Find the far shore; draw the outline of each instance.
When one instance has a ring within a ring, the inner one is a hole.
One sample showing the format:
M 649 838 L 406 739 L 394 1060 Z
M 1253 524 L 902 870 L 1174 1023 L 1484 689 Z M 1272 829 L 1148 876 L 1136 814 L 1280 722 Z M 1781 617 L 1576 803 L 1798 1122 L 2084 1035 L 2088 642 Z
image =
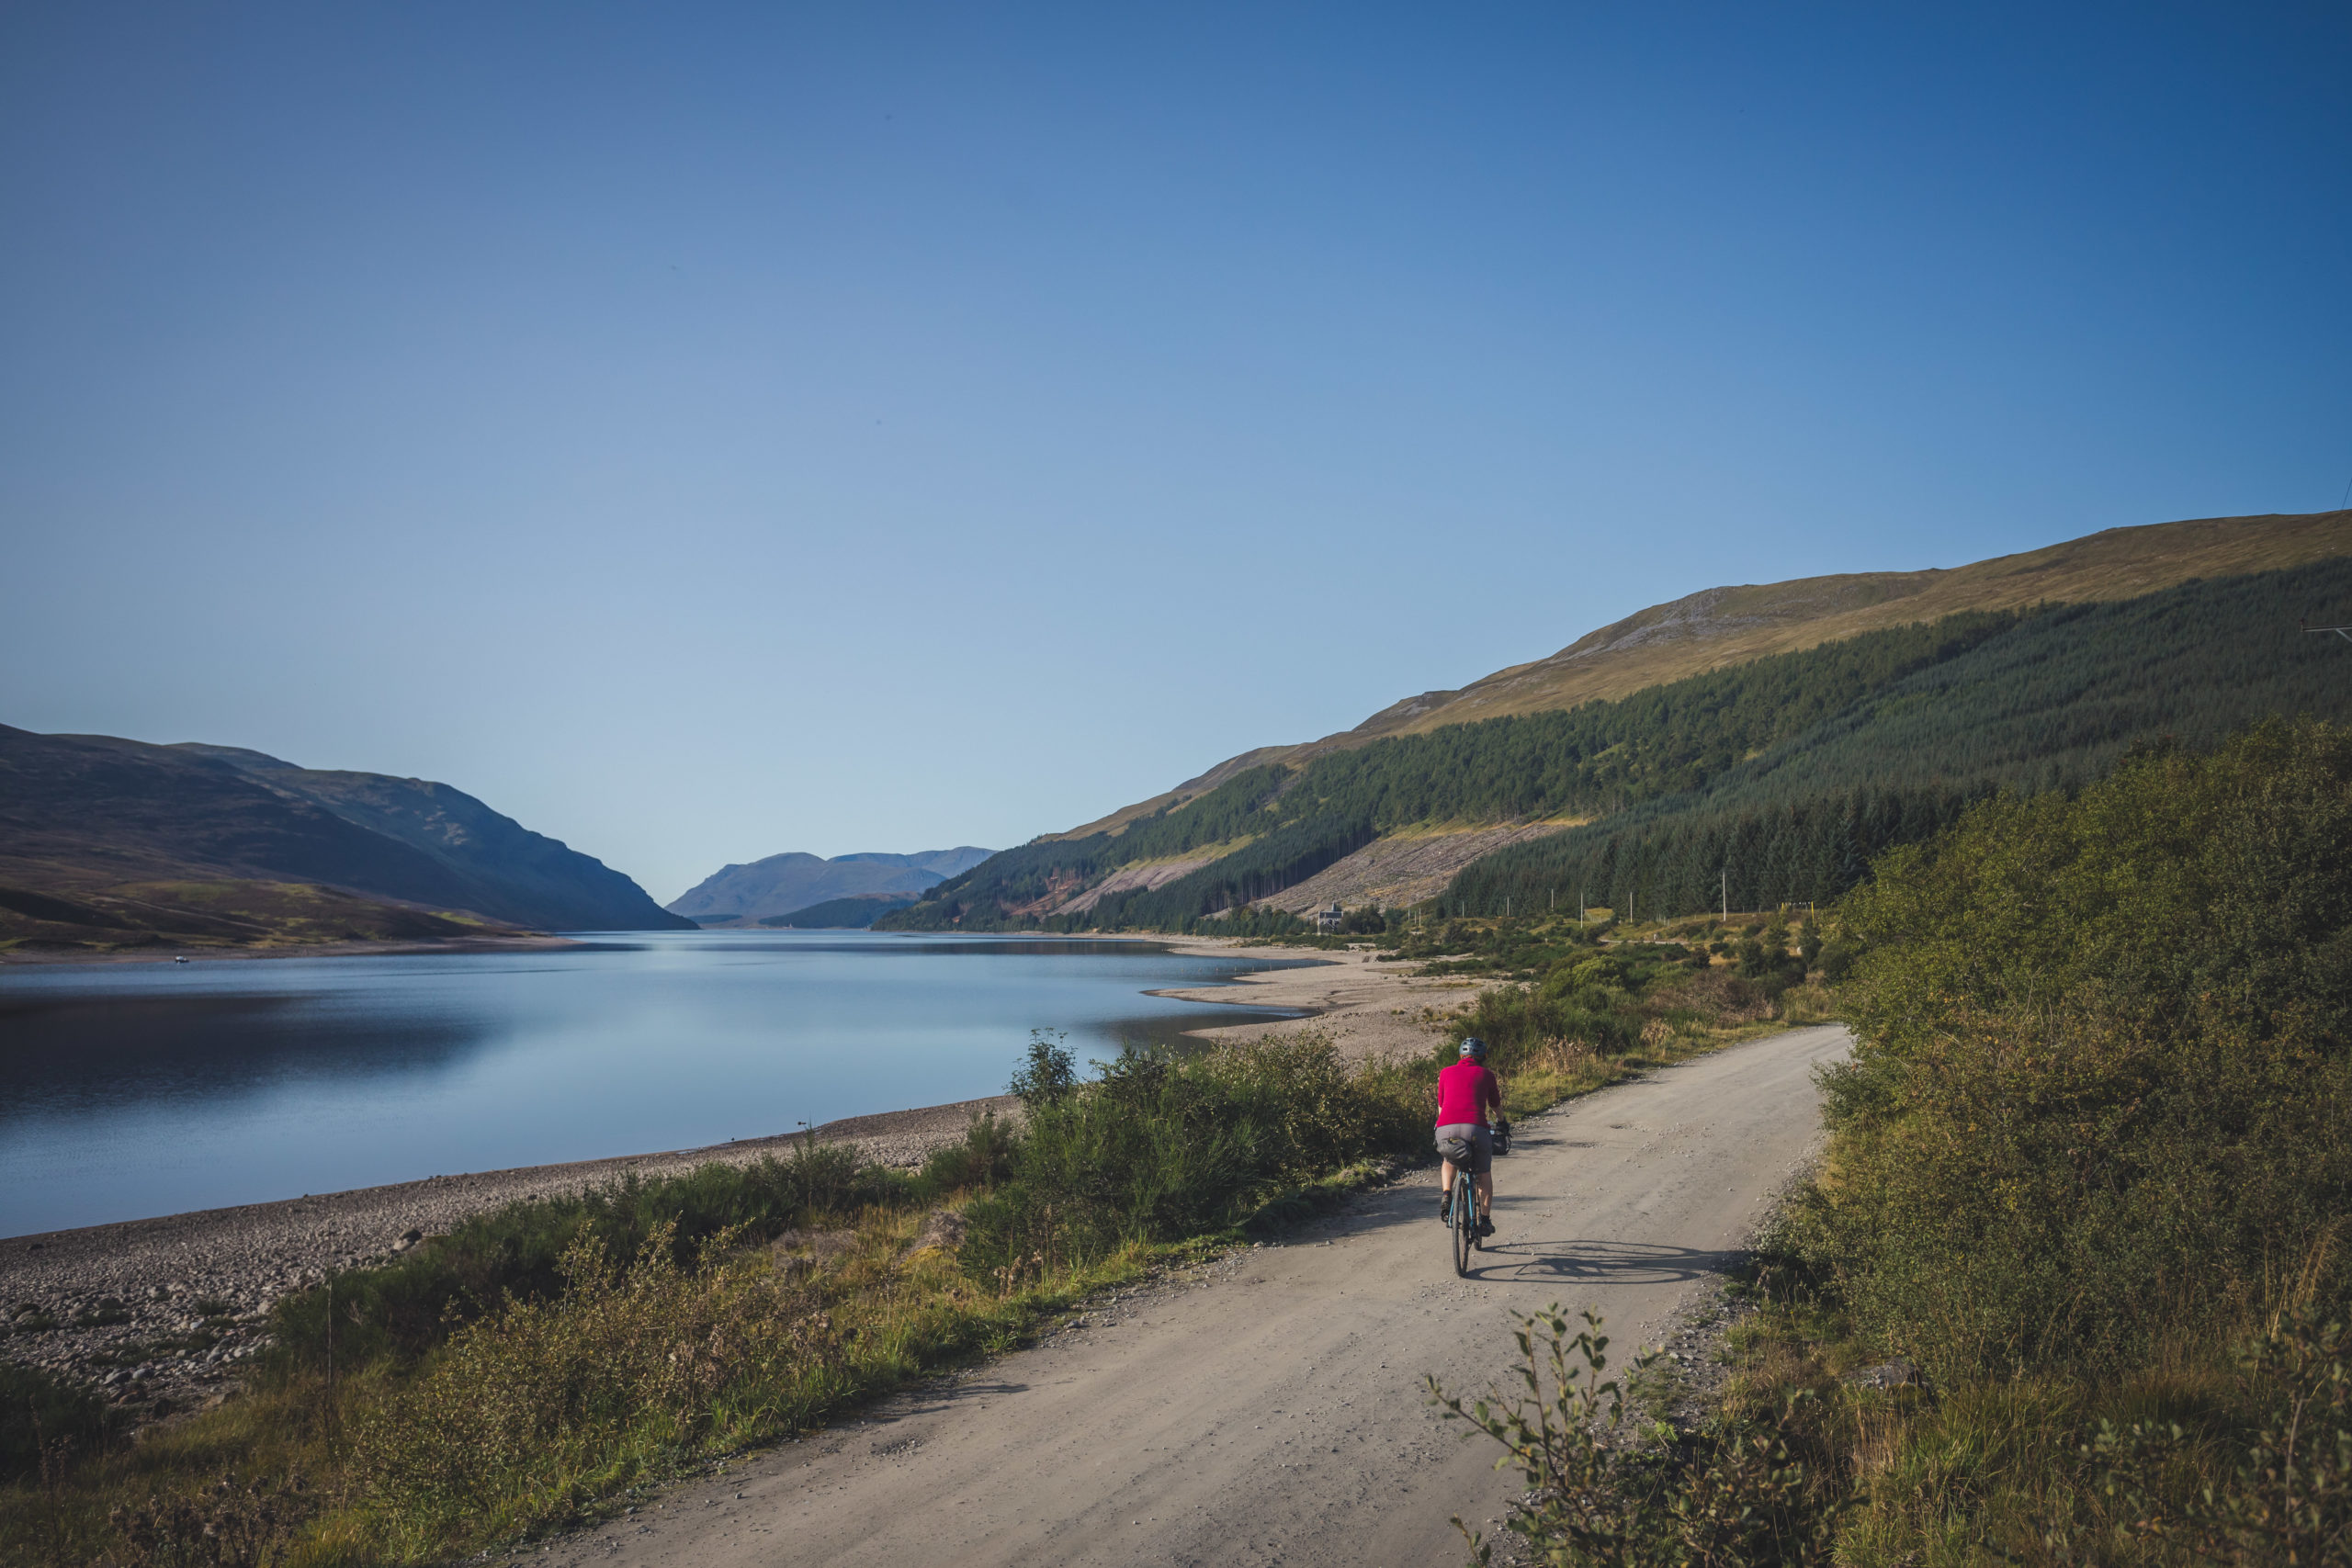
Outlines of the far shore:
M 684 934 L 674 930 L 574 932 L 568 935 L 526 931 L 439 939 L 349 941 L 256 945 L 175 945 L 163 941 L 129 947 L 88 950 L 44 947 L 0 949 L 0 965 L 176 964 L 182 957 L 191 963 L 332 957 L 395 956 L 595 948 L 601 942 L 645 936 Z M 784 928 L 769 931 L 742 927 L 704 927 L 700 930 L 763 934 L 935 936 L 1114 942 L 1142 942 L 1191 950 L 1215 950 L 1297 959 L 1299 955 L 1288 949 L 1254 947 L 1236 939 L 1168 935 L 1141 932 L 872 932 L 866 928 Z
M 513 934 L 412 941 L 355 941 L 260 946 L 175 946 L 165 942 L 105 950 L 15 949 L 0 951 L 0 965 L 25 966 L 150 964 L 175 964 L 182 957 L 192 963 L 298 958 L 440 954 L 594 947 L 597 932 L 573 938 L 526 931 Z

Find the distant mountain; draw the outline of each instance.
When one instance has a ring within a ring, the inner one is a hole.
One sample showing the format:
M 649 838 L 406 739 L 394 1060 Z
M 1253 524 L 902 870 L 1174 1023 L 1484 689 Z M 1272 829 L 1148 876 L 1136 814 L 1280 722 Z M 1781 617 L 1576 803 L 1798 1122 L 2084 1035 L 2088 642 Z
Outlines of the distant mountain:
M 360 773 L 314 771 L 252 750 L 198 744 L 156 745 L 104 736 L 41 735 L 0 725 L 0 941 L 116 943 L 134 940 L 240 942 L 447 935 L 495 926 L 545 931 L 683 929 L 691 923 L 664 912 L 628 877 L 518 824 L 448 784 Z
M 902 897 L 905 901 L 988 859 L 995 852 L 970 846 L 903 854 L 859 852 L 827 859 L 798 852 L 773 855 L 749 864 L 729 864 L 667 906 L 670 911 L 704 926 L 752 926 L 775 916 L 790 915 L 831 900 L 876 895 Z
M 757 923 L 761 928 L 808 930 L 850 930 L 869 928 L 876 918 L 885 913 L 911 906 L 916 901 L 912 895 L 868 894 L 828 900 L 818 905 L 783 915 L 762 918 Z

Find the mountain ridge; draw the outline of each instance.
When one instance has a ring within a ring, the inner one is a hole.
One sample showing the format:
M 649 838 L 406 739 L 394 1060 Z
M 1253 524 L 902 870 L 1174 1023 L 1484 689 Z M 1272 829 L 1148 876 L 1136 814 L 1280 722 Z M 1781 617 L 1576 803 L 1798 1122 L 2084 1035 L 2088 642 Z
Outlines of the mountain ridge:
M 1615 699 L 1667 682 L 1875 630 L 1966 611 L 2016 609 L 2041 603 L 2093 603 L 2137 596 L 2194 579 L 2282 569 L 2352 553 L 2352 508 L 2303 514 L 2252 514 L 2123 526 L 1958 567 L 1833 574 L 1766 584 L 1719 585 L 1641 609 L 1582 636 L 1551 655 L 1503 668 L 1461 688 L 1433 690 L 1400 699 L 1348 729 L 1306 742 L 1258 747 L 1226 760 L 1166 791 L 1043 840 L 1070 840 L 1122 830 L 1132 822 L 1201 796 L 1254 766 L 1302 764 L 1329 751 L 1358 748 L 1387 736 L 1427 732 L 1442 725 L 1573 707 L 1586 701 Z
M 1559 844 L 1595 844 L 1646 868 L 1661 813 L 1681 812 L 1768 749 L 1825 745 L 1901 693 L 1949 678 L 1974 682 L 1967 725 L 1883 761 L 1895 790 L 1872 795 L 1875 761 L 1851 767 L 1838 800 L 1791 797 L 1770 809 L 1811 814 L 1802 833 L 1761 839 L 1817 862 L 1808 882 L 1781 867 L 1755 886 L 1823 887 L 1858 873 L 1859 856 L 1962 808 L 1983 788 L 2050 788 L 2105 768 L 2130 745 L 2159 742 L 2193 709 L 2200 732 L 2246 722 L 2281 705 L 2352 720 L 2346 688 L 2296 629 L 2298 615 L 2352 614 L 2352 510 L 2304 515 L 2210 519 L 2114 530 L 1962 567 L 1707 588 L 1600 626 L 1547 658 L 1512 666 L 1457 692 L 1423 694 L 1323 741 L 1245 751 L 1161 795 L 1005 852 L 877 923 L 883 929 L 1223 928 L 1229 914 L 1277 926 L 1306 897 L 1465 896 L 1491 882 L 1487 863 L 1544 864 Z M 2159 691 L 2107 643 L 2125 626 L 2172 671 Z M 1732 828 L 1708 827 L 1686 852 L 1695 865 Z M 1757 809 L 1746 794 L 1718 802 L 1753 831 Z M 1908 777 L 1920 756 L 1951 772 L 1948 781 Z M 2158 617 L 2092 615 L 2090 610 L 2133 604 Z M 1502 895 L 1557 894 L 1550 881 Z M 2002 705 L 2031 722 L 2003 730 Z M 2005 663 L 2020 648 L 2042 650 L 2025 664 Z
M 726 865 L 665 906 L 668 911 L 707 928 L 749 927 L 836 901 L 881 896 L 912 899 L 933 886 L 985 861 L 995 852 L 966 844 L 951 849 L 909 852 L 860 852 L 827 858 L 802 852 L 784 852 L 752 863 Z
M 502 930 L 685 929 L 624 874 L 523 826 L 447 784 L 353 772 L 311 770 L 254 750 L 199 743 L 157 744 L 98 735 L 41 735 L 0 724 L 0 941 L 115 945 L 132 940 L 231 942 L 441 937 Z

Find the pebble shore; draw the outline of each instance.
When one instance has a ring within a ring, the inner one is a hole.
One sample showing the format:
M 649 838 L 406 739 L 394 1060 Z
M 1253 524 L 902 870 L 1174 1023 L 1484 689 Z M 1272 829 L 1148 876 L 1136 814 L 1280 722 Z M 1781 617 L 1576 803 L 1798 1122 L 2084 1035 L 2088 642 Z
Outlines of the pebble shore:
M 801 1134 L 745 1140 L 704 1148 L 463 1175 L 0 1240 L 0 1357 L 99 1386 L 134 1418 L 154 1419 L 220 1402 L 233 1385 L 238 1365 L 266 1345 L 268 1310 L 280 1295 L 317 1284 L 334 1271 L 382 1261 L 472 1216 L 520 1201 L 566 1196 L 634 1174 L 648 1178 L 683 1173 L 709 1163 L 751 1164 L 766 1156 L 786 1156 Z M 942 1106 L 845 1119 L 813 1130 L 820 1143 L 853 1145 L 875 1164 L 917 1166 L 933 1149 L 957 1141 L 979 1114 L 1017 1115 L 1017 1100 L 1001 1096 Z

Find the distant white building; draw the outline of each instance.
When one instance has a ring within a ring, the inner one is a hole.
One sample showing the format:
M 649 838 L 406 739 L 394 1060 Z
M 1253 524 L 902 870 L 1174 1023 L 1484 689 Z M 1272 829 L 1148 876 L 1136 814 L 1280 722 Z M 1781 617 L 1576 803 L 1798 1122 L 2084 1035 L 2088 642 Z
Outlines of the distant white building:
M 1318 911 L 1317 917 L 1317 927 L 1320 931 L 1328 933 L 1340 931 L 1345 922 L 1345 911 L 1340 903 L 1335 903 Z

